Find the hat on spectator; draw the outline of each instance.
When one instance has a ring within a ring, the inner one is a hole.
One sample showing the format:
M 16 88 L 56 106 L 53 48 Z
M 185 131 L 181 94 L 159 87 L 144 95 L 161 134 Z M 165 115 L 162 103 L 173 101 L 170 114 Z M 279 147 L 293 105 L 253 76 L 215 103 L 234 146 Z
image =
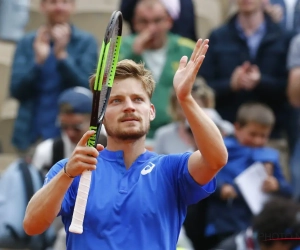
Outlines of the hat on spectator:
M 89 89 L 82 87 L 73 87 L 75 88 L 70 88 L 66 90 L 61 93 L 58 100 L 58 104 L 60 111 L 60 112 L 67 113 L 71 113 L 86 114 L 91 113 L 92 109 L 92 103 L 93 97 L 92 93 Z
M 180 14 L 181 8 L 180 4 L 180 0 L 160 0 L 165 7 L 167 11 L 172 18 L 174 20 L 178 19 L 178 18 Z

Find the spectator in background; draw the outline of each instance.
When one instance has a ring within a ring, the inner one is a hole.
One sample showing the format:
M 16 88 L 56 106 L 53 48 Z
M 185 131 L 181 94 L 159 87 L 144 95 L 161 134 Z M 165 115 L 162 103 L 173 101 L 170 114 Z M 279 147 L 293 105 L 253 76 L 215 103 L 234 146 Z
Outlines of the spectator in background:
M 295 114 L 295 110 L 288 102 L 286 95 L 288 72 L 285 66 L 289 44 L 293 35 L 282 30 L 279 25 L 274 23 L 268 15 L 264 14 L 263 9 L 263 0 L 255 0 L 251 1 L 243 0 L 237 0 L 238 8 L 238 13 L 231 18 L 228 23 L 213 31 L 210 36 L 210 48 L 202 67 L 200 73 L 215 91 L 216 95 L 216 109 L 224 119 L 234 123 L 237 110 L 241 104 L 250 101 L 256 101 L 267 105 L 271 107 L 276 117 L 276 122 L 271 135 L 272 143 L 273 147 L 280 145 L 287 133 L 289 149 L 293 150 L 296 138 L 297 130 Z
M 292 153 L 290 165 L 291 171 L 292 183 L 294 191 L 294 198 L 300 201 L 300 34 L 293 38 L 289 51 L 288 58 L 289 80 L 287 93 L 290 103 L 297 109 L 298 121 L 298 135 L 296 145 Z
M 38 141 L 56 137 L 60 134 L 60 130 L 55 124 L 58 113 L 57 101 L 60 93 L 65 89 L 76 86 L 80 86 L 88 88 L 88 79 L 96 67 L 97 61 L 97 45 L 96 41 L 92 35 L 80 30 L 70 23 L 70 17 L 75 8 L 75 0 L 41 0 L 41 12 L 46 16 L 46 22 L 35 32 L 30 33 L 24 36 L 19 42 L 17 46 L 12 66 L 10 92 L 13 97 L 19 100 L 20 104 L 18 114 L 15 123 L 12 141 L 14 146 L 21 151 L 27 151 L 34 144 Z
M 168 13 L 173 20 L 173 24 L 170 31 L 181 36 L 188 38 L 195 41 L 197 40 L 196 30 L 195 23 L 195 19 L 193 1 L 191 0 L 160 0 L 166 8 Z M 136 30 L 134 26 L 134 11 L 137 4 L 139 0 L 122 0 L 120 8 L 124 18 L 129 24 L 132 32 L 140 32 Z
M 89 89 L 82 87 L 76 87 L 65 90 L 61 93 L 58 100 L 59 113 L 58 117 L 59 127 L 61 130 L 61 135 L 60 137 L 48 139 L 37 145 L 32 161 L 32 165 L 38 169 L 44 176 L 48 172 L 53 165 L 62 159 L 70 157 L 76 146 L 85 132 L 89 130 L 90 121 L 90 117 L 92 109 L 92 100 L 93 98 L 92 93 Z M 55 220 L 54 224 L 57 231 L 57 237 L 54 246 L 55 250 L 66 250 L 66 234 L 60 218 Z M 99 143 L 106 147 L 106 139 L 107 141 L 105 130 L 103 125 L 99 139 Z
M 275 120 L 273 112 L 267 106 L 257 103 L 248 103 L 243 105 L 239 108 L 235 125 L 235 136 L 225 138 L 225 143 L 228 153 L 228 162 L 222 170 L 217 175 L 217 181 L 218 185 L 215 193 L 209 199 L 207 203 L 207 216 L 206 235 L 208 238 L 208 243 L 209 249 L 228 237 L 245 229 L 250 226 L 253 214 L 234 181 L 235 178 L 255 162 L 260 162 L 264 164 L 268 175 L 262 187 L 263 191 L 270 194 L 276 194 L 284 196 L 291 196 L 292 191 L 290 186 L 283 177 L 279 161 L 279 155 L 277 151 L 271 148 L 266 147 L 267 142 Z
M 90 90 L 83 87 L 76 87 L 65 90 L 59 97 L 58 104 L 59 108 L 58 123 L 61 133 L 60 137 L 48 139 L 40 143 L 36 148 L 34 156 L 31 164 L 43 172 L 45 175 L 53 165 L 60 160 L 70 157 L 75 147 L 85 132 L 89 130 L 90 122 L 90 116 L 92 109 L 92 94 Z M 102 126 L 101 135 L 101 144 L 105 146 L 106 144 L 106 138 L 104 130 Z M 59 156 L 54 156 L 54 150 L 59 150 Z
M 168 103 L 168 96 L 172 88 L 173 77 L 178 67 L 178 62 L 182 56 L 186 55 L 186 56 L 190 57 L 194 46 L 194 42 L 190 40 L 171 33 L 169 33 L 173 23 L 164 6 L 159 0 L 141 0 L 135 7 L 133 22 L 134 29 L 136 30 L 137 34 L 133 34 L 123 39 L 120 54 L 120 60 L 125 59 L 131 59 L 138 63 L 144 61 L 146 67 L 152 72 L 157 85 L 151 101 L 155 105 L 157 117 L 152 123 L 146 139 L 153 139 L 154 133 L 156 129 L 164 125 L 168 124 L 171 120 L 166 110 Z
M 299 216 L 300 212 L 300 208 L 298 204 L 290 200 L 278 197 L 276 197 L 267 202 L 264 206 L 262 211 L 256 216 L 255 216 L 251 226 L 247 230 L 243 231 L 236 235 L 227 239 L 218 246 L 217 249 L 228 250 L 300 250 L 300 241 L 292 237 L 298 238 L 300 233 L 300 220 Z M 276 240 L 277 237 L 286 238 Z
M 1 0 L 0 3 L 0 39 L 9 41 L 16 42 L 24 35 L 24 29 L 28 21 L 29 17 L 29 8 L 30 0 Z
M 163 126 L 156 130 L 154 138 L 154 151 L 159 154 L 168 154 L 181 153 L 189 151 L 193 152 L 196 148 L 194 142 L 193 136 L 190 129 L 182 110 L 179 104 L 174 90 L 172 89 L 170 97 L 169 109 L 168 109 L 173 121 L 169 124 Z M 217 113 L 214 109 L 214 102 L 215 104 L 214 94 L 213 90 L 206 84 L 203 78 L 199 77 L 198 76 L 192 90 L 192 95 L 199 105 L 207 114 L 213 120 L 220 130 L 223 135 L 227 135 L 233 132 L 233 125 L 223 120 Z
M 179 104 L 174 90 L 172 90 L 170 95 L 169 112 L 173 120 L 171 123 L 161 127 L 155 132 L 154 141 L 154 151 L 159 154 L 172 154 L 188 152 L 188 151 L 192 152 L 197 149 L 192 132 L 181 108 Z M 233 125 L 223 120 L 214 109 L 215 102 L 213 90 L 207 85 L 203 78 L 198 77 L 195 82 L 192 91 L 192 95 L 195 100 L 215 123 L 223 135 L 228 135 L 233 132 Z M 204 233 L 205 225 L 206 210 L 207 198 L 199 203 L 188 206 L 187 215 L 184 223 L 185 233 L 190 239 L 195 250 L 203 250 L 205 245 Z M 184 235 L 184 231 L 182 231 L 182 235 Z

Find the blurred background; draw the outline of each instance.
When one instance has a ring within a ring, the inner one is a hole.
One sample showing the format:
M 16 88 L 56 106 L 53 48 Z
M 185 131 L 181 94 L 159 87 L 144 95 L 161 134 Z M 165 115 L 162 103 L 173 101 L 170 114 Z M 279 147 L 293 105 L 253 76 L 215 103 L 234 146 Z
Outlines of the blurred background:
M 156 105 L 157 118 L 153 121 L 146 141 L 148 149 L 161 154 L 181 153 L 196 150 L 192 133 L 176 98 L 172 85 L 172 81 L 182 55 L 190 56 L 197 38 L 210 39 L 210 47 L 193 88 L 193 97 L 220 129 L 229 153 L 229 162 L 217 176 L 218 186 L 216 193 L 204 201 L 189 207 L 186 221 L 179 238 L 178 247 L 197 250 L 216 249 L 259 250 L 293 250 L 299 245 L 297 241 L 276 241 L 266 244 L 264 239 L 268 234 L 278 233 L 297 235 L 299 228 L 300 168 L 299 111 L 300 99 L 300 0 L 0 0 L 0 174 L 4 174 L 13 165 L 23 159 L 32 167 L 44 175 L 56 161 L 69 156 L 81 136 L 88 128 L 90 110 L 83 107 L 90 107 L 89 77 L 94 73 L 101 45 L 107 24 L 114 10 L 122 10 L 124 20 L 120 59 L 131 59 L 137 62 L 143 61 L 152 72 L 157 83 L 152 102 Z M 243 188 L 236 183 L 237 178 L 251 166 L 266 176 L 260 181 L 254 174 L 245 177 L 253 187 L 259 186 L 256 199 L 250 201 Z M 58 221 L 56 228 L 56 240 L 49 249 L 59 250 L 64 248 L 65 235 Z M 100 142 L 106 146 L 106 134 L 104 129 Z M 4 216 L 5 212 L 0 202 L 0 216 Z M 243 245 L 235 245 L 236 239 L 242 239 Z M 8 199 L 2 188 L 2 200 Z M 259 162 L 263 168 L 252 165 Z M 1 249 L 1 224 L 0 220 L 0 245 Z M 260 207 L 254 212 L 253 205 Z

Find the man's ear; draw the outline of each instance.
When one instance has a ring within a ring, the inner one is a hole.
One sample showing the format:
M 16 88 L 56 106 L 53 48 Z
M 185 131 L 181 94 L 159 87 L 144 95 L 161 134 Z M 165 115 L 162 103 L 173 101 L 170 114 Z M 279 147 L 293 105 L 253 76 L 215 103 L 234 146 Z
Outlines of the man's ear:
M 151 102 L 150 106 L 151 104 L 150 109 L 150 121 L 153 121 L 155 119 L 156 111 L 154 106 Z

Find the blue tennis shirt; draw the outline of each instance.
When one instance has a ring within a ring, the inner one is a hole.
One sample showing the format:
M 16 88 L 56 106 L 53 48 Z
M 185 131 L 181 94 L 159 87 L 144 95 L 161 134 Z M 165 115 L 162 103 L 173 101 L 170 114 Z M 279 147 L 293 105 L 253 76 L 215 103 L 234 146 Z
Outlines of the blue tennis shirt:
M 104 149 L 98 156 L 97 169 L 92 172 L 92 180 L 87 205 L 82 234 L 73 234 L 68 231 L 71 221 L 80 178 L 76 177 L 65 195 L 60 212 L 67 234 L 67 250 L 93 250 L 97 249 L 106 250 L 175 250 L 180 230 L 186 215 L 187 205 L 195 203 L 208 196 L 216 189 L 216 179 L 203 186 L 196 183 L 188 172 L 188 160 L 191 153 L 171 155 L 160 155 L 147 151 L 138 157 L 127 171 L 123 158 L 123 151 L 111 151 Z M 53 166 L 47 175 L 45 185 L 61 170 L 68 159 L 64 159 Z

